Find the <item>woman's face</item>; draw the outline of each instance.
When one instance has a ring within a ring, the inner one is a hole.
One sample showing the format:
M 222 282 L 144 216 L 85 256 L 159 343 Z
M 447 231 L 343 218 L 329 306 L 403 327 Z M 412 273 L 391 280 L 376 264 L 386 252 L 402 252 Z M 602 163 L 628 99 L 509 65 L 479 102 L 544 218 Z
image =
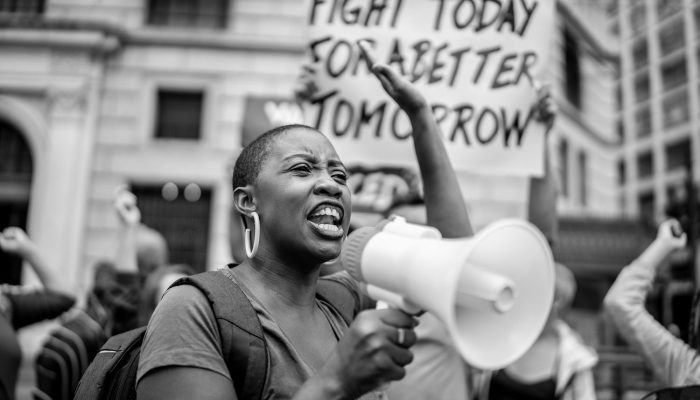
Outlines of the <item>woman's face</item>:
M 329 141 L 322 135 L 312 130 L 301 128 L 296 128 L 278 136 L 271 146 L 270 153 L 262 166 L 254 187 L 254 197 L 261 224 L 261 246 L 272 246 L 272 251 L 296 257 L 300 261 L 324 262 L 339 256 L 343 240 L 347 233 L 350 216 L 350 193 L 346 184 L 347 172 Z

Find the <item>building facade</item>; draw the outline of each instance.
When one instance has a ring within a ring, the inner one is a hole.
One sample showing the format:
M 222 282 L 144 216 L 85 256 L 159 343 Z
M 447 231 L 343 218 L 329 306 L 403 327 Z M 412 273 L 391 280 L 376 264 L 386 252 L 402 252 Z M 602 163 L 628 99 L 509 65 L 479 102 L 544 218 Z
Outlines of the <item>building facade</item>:
M 92 264 L 101 259 L 113 259 L 116 252 L 115 239 L 119 224 L 112 205 L 116 189 L 125 184 L 137 194 L 145 223 L 164 233 L 170 245 L 172 262 L 187 263 L 199 270 L 214 268 L 230 260 L 228 238 L 231 166 L 240 147 L 245 108 L 249 96 L 289 96 L 304 58 L 304 0 L 198 0 L 38 0 L 3 3 L 0 17 L 0 139 L 13 145 L 0 146 L 2 162 L 0 202 L 4 225 L 23 225 L 56 266 L 64 271 L 65 282 L 82 292 L 89 286 Z M 558 171 L 561 188 L 559 210 L 564 215 L 613 216 L 620 215 L 616 162 L 615 76 L 617 53 L 609 40 L 597 34 L 600 6 L 581 8 L 577 1 L 557 1 L 557 19 L 547 76 L 540 77 L 551 84 L 560 110 L 550 143 L 551 158 Z M 527 179 L 463 176 L 464 190 L 477 228 L 503 216 L 526 217 Z
M 619 33 L 621 43 L 619 88 L 620 104 L 620 123 L 623 145 L 618 168 L 621 201 L 626 212 L 653 221 L 658 221 L 664 217 L 665 209 L 674 198 L 686 198 L 685 182 L 689 175 L 696 184 L 700 178 L 700 103 L 700 0 L 645 0 L 641 1 L 621 0 L 610 4 L 611 29 Z

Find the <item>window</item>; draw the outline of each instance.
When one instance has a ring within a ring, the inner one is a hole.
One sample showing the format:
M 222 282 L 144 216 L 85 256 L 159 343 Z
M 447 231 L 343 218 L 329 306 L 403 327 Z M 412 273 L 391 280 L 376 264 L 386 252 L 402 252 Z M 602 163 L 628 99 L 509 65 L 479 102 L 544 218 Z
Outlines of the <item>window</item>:
M 568 186 L 568 151 L 568 144 L 566 140 L 562 139 L 558 148 L 559 156 L 560 180 L 560 187 L 561 193 L 563 197 L 568 197 L 569 193 Z
M 203 104 L 203 92 L 159 90 L 157 96 L 157 110 L 155 136 L 159 138 L 196 139 L 200 138 L 201 119 Z
M 204 271 L 207 266 L 207 256 L 211 199 L 211 190 L 202 188 L 195 184 L 179 185 L 170 182 L 163 185 L 132 185 L 132 191 L 137 197 L 143 223 L 161 233 L 166 239 L 169 249 L 169 263 L 174 264 L 180 263 L 188 265 L 198 272 Z
M 581 105 L 581 79 L 579 53 L 578 43 L 571 33 L 566 30 L 564 32 L 564 53 L 565 81 L 565 93 L 568 100 L 571 104 L 580 109 Z
M 649 223 L 653 223 L 654 217 L 655 197 L 653 192 L 649 192 L 640 194 L 638 200 L 640 216 L 642 220 Z
M 587 155 L 582 151 L 578 153 L 579 185 L 579 189 L 580 203 L 582 206 L 586 206 L 588 202 L 588 194 L 587 185 L 588 181 L 587 160 Z
M 651 111 L 648 105 L 638 109 L 635 113 L 635 121 L 637 132 L 637 137 L 646 137 L 650 135 L 652 130 L 652 120 Z
M 651 152 L 646 152 L 638 155 L 637 160 L 638 178 L 647 178 L 653 175 L 653 156 Z
M 690 159 L 690 140 L 687 138 L 679 142 L 667 145 L 665 149 L 666 169 L 668 171 L 685 168 Z
M 622 143 L 624 140 L 624 125 L 622 120 L 620 119 L 618 119 L 616 123 L 616 127 L 617 133 L 620 143 Z
M 638 69 L 646 67 L 648 64 L 648 43 L 646 38 L 642 38 L 634 44 L 632 51 L 633 63 L 635 68 Z
M 682 85 L 686 83 L 688 79 L 687 74 L 685 57 L 680 57 L 672 61 L 664 63 L 661 68 L 663 87 L 665 92 Z
M 682 1 L 676 0 L 657 0 L 657 10 L 659 21 L 661 21 L 666 18 L 675 14 L 682 9 L 683 5 L 682 6 Z
M 673 23 L 666 26 L 659 32 L 659 44 L 662 55 L 670 54 L 677 50 L 684 48 L 685 44 L 684 28 L 683 19 L 681 18 L 673 21 Z
M 42 14 L 44 11 L 45 5 L 43 0 L 0 0 L 0 12 L 18 13 L 37 14 Z
M 646 26 L 646 13 L 645 6 L 643 2 L 634 2 L 637 4 L 630 10 L 630 19 L 632 30 L 635 35 L 640 33 L 644 31 Z
M 690 111 L 689 107 L 688 94 L 686 88 L 680 91 L 666 97 L 663 101 L 663 121 L 664 127 L 669 128 L 690 121 Z
M 617 164 L 618 184 L 623 186 L 626 182 L 626 165 L 624 160 L 619 160 Z
M 228 4 L 228 0 L 149 0 L 147 21 L 148 25 L 177 27 L 200 28 L 225 28 L 227 20 Z
M 636 102 L 641 103 L 646 101 L 649 99 L 651 90 L 650 87 L 650 82 L 648 74 L 644 72 L 636 75 L 634 81 Z

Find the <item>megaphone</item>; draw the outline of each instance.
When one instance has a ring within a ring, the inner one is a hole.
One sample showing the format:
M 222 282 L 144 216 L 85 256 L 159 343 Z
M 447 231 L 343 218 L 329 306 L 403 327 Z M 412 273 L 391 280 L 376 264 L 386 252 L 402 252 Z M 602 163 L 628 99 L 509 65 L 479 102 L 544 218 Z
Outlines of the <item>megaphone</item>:
M 548 243 L 540 231 L 528 222 L 511 219 L 498 221 L 486 227 L 473 237 L 461 239 L 443 239 L 436 228 L 407 223 L 399 219 L 387 223 L 381 228 L 360 228 L 349 235 L 344 244 L 341 255 L 344 268 L 355 278 L 366 283 L 369 295 L 375 299 L 403 309 L 410 313 L 421 310 L 432 313 L 444 323 L 457 349 L 469 364 L 478 368 L 490 370 L 503 368 L 519 358 L 537 339 L 548 317 L 554 294 L 554 262 Z

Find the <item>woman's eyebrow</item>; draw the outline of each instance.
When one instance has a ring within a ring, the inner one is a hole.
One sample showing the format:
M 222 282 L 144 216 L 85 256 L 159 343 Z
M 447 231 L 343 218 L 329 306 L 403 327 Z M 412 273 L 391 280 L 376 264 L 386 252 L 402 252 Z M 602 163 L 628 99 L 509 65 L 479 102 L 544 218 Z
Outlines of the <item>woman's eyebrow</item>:
M 343 170 L 347 170 L 347 169 L 343 163 L 339 160 L 329 160 L 328 163 L 329 167 L 339 167 L 343 169 Z
M 295 153 L 283 158 L 283 161 L 287 161 L 295 159 L 300 158 L 313 163 L 317 163 L 319 159 L 315 156 L 311 154 L 305 153 Z

